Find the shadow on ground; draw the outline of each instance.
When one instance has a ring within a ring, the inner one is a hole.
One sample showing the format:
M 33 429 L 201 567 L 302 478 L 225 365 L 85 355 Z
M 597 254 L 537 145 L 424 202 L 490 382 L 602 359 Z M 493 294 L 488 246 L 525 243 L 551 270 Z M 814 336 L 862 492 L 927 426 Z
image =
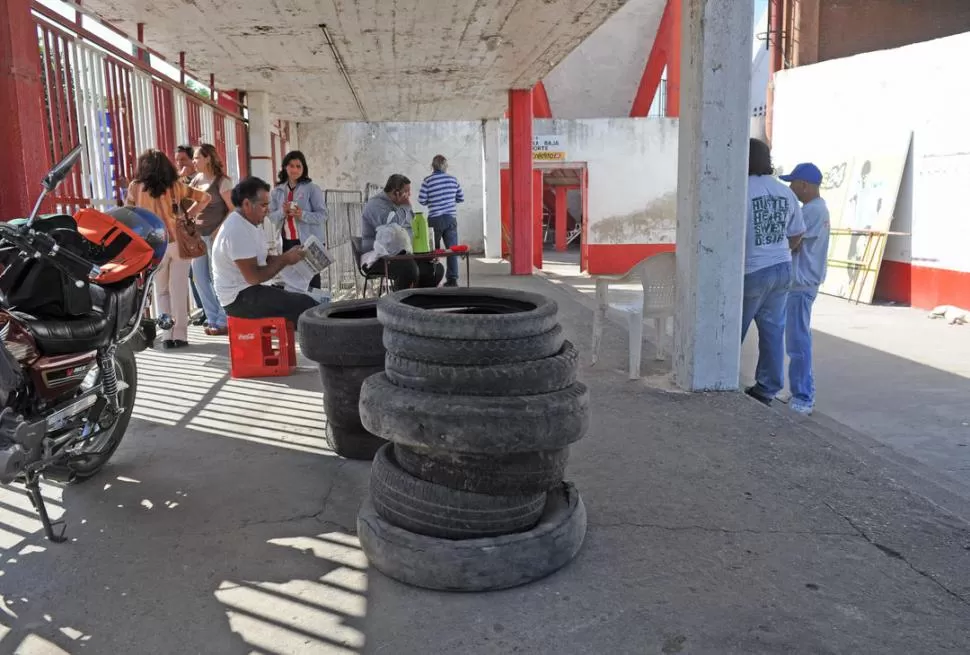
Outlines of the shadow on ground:
M 834 433 L 821 434 L 735 394 L 695 395 L 664 393 L 623 377 L 627 335 L 611 328 L 605 335 L 602 365 L 582 369 L 594 401 L 590 436 L 573 447 L 568 474 L 584 495 L 591 522 L 586 544 L 574 563 L 543 581 L 514 590 L 485 594 L 442 594 L 405 587 L 368 568 L 354 538 L 354 515 L 365 490 L 368 465 L 335 459 L 323 443 L 319 383 L 311 370 L 281 380 L 229 381 L 223 343 L 209 342 L 183 354 L 148 353 L 142 358 L 138 416 L 122 449 L 100 479 L 64 490 L 50 485 L 46 492 L 67 514 L 71 544 L 47 545 L 20 492 L 2 492 L 0 519 L 6 538 L 0 581 L 0 652 L 144 653 L 914 653 L 970 651 L 970 535 L 966 524 L 895 480 L 883 465 L 853 454 Z M 476 281 L 542 290 L 559 299 L 565 330 L 585 354 L 589 350 L 590 311 L 544 280 L 486 276 L 502 271 L 478 267 Z

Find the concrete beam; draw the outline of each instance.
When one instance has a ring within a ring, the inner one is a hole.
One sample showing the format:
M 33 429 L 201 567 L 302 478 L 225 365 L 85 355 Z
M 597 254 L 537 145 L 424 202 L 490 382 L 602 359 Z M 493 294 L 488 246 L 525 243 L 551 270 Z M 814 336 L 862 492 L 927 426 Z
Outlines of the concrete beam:
M 675 318 L 673 370 L 676 384 L 688 390 L 734 390 L 739 384 L 746 202 L 753 9 L 751 2 L 716 2 L 712 0 L 682 0 L 682 53 L 677 222 L 677 299 Z

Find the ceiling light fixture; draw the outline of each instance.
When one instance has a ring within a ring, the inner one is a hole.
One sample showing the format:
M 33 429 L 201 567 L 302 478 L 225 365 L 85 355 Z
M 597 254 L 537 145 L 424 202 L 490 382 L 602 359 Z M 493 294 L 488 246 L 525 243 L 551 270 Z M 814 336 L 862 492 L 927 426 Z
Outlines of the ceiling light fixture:
M 335 43 L 330 34 L 326 24 L 320 24 L 319 26 L 324 35 L 327 45 L 331 51 L 336 64 L 348 87 L 354 99 L 362 117 L 363 121 L 368 122 L 367 113 L 353 84 L 348 71 L 338 50 Z

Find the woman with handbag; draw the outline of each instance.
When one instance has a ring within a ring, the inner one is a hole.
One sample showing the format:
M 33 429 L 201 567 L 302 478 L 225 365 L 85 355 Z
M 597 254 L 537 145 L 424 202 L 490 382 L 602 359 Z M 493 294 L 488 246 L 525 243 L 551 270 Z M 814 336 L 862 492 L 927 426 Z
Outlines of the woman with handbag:
M 285 155 L 278 176 L 277 184 L 272 190 L 270 197 L 270 209 L 269 218 L 282 239 L 282 252 L 300 245 L 311 236 L 316 236 L 322 245 L 326 245 L 326 231 L 327 212 L 323 191 L 310 179 L 304 154 L 299 151 L 291 151 Z M 320 277 L 318 273 L 311 280 L 306 280 L 307 288 L 320 288 Z
M 154 303 L 157 316 L 168 315 L 175 321 L 173 327 L 162 332 L 162 348 L 167 349 L 187 347 L 189 273 L 191 260 L 206 253 L 205 245 L 194 222 L 210 201 L 209 193 L 189 186 L 180 180 L 177 171 L 169 158 L 159 150 L 149 149 L 139 157 L 136 176 L 129 186 L 126 204 L 147 209 L 162 218 L 167 228 L 169 244 L 154 280 Z M 194 201 L 186 213 L 182 209 L 182 202 L 187 199 Z
M 199 229 L 208 251 L 206 255 L 193 259 L 191 264 L 192 274 L 199 292 L 207 320 L 206 334 L 211 336 L 228 335 L 227 316 L 217 297 L 213 284 L 210 254 L 215 237 L 224 220 L 234 208 L 231 198 L 232 182 L 225 174 L 223 163 L 213 145 L 204 143 L 195 149 L 193 161 L 197 172 L 190 183 L 192 187 L 205 190 L 212 200 L 200 213 Z

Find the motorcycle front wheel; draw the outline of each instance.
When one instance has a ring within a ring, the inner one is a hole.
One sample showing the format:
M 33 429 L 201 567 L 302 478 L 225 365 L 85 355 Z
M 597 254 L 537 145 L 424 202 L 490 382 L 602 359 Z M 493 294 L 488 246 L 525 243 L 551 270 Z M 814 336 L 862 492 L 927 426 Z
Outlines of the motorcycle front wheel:
M 134 353 L 129 347 L 123 345 L 117 348 L 115 355 L 115 369 L 118 380 L 127 384 L 127 388 L 119 392 L 119 402 L 123 410 L 113 423 L 88 439 L 75 453 L 71 458 L 70 467 L 76 475 L 75 480 L 79 482 L 91 478 L 99 472 L 112 456 L 120 444 L 129 424 L 135 400 L 137 388 L 137 367 Z M 99 373 L 95 383 L 100 384 L 102 379 Z

